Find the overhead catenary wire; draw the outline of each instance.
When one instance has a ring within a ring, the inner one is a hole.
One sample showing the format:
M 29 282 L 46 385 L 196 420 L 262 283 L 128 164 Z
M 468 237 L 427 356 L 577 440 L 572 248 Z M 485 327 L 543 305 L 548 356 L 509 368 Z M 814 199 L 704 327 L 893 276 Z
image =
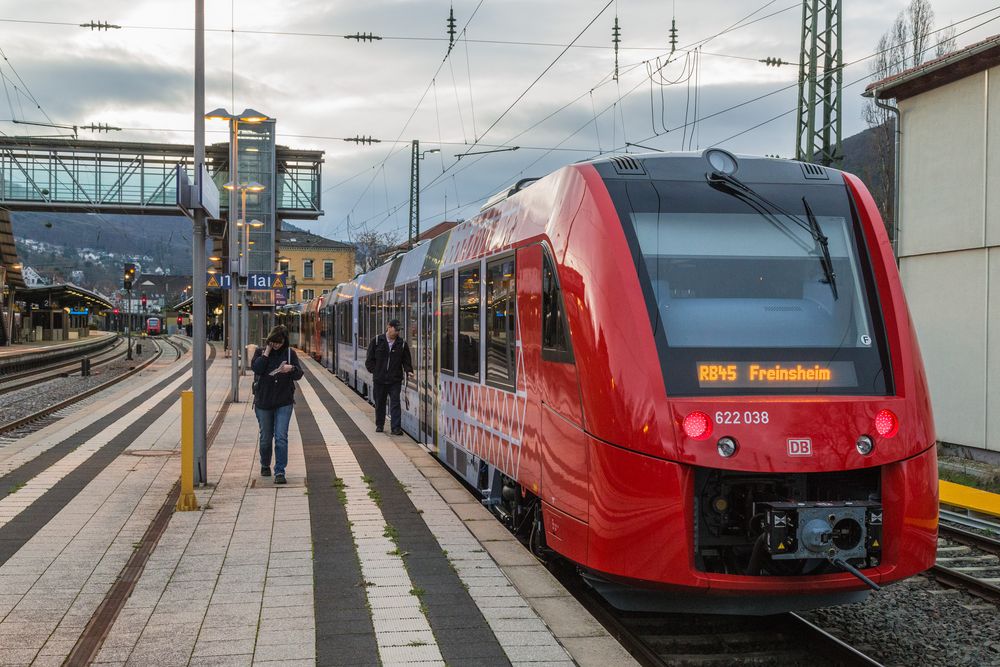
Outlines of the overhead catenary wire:
M 680 50 L 684 50 L 704 45 L 720 36 L 745 27 L 800 6 L 799 4 L 790 5 L 769 14 L 749 20 L 772 4 L 777 0 L 769 0 L 758 8 L 721 30 L 708 36 L 683 46 Z M 576 103 L 580 99 L 588 94 L 585 92 L 570 102 L 565 104 L 541 120 L 506 141 L 503 145 L 508 145 L 527 132 Z M 457 165 L 456 161 L 427 184 L 420 189 L 421 193 L 433 187 L 452 169 Z M 553 150 L 559 150 L 562 144 L 577 134 L 592 121 L 588 121 L 558 144 Z M 591 91 L 602 85 L 609 83 L 614 79 L 609 72 Z M 522 170 L 521 174 L 535 164 L 554 151 L 546 151 L 526 168 Z M 459 173 L 475 165 L 482 157 L 477 157 L 471 162 L 459 169 Z M 609 109 L 613 109 L 615 105 L 610 105 L 597 115 L 602 115 Z M 633 64 L 633 68 L 641 66 L 647 61 Z M 397 208 L 407 205 L 405 201 L 397 205 Z M 384 223 L 388 218 L 383 218 L 378 224 Z M 633 88 L 627 95 L 636 90 Z M 602 11 L 607 10 L 607 4 Z

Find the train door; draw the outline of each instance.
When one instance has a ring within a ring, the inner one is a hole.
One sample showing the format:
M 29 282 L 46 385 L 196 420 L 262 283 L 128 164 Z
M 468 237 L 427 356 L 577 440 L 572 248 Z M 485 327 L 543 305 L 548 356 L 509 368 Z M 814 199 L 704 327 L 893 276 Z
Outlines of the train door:
M 418 362 L 419 442 L 432 446 L 436 440 L 436 401 L 437 373 L 436 336 L 434 330 L 434 294 L 436 278 L 433 274 L 421 278 L 419 288 L 420 297 L 419 320 L 419 358 Z

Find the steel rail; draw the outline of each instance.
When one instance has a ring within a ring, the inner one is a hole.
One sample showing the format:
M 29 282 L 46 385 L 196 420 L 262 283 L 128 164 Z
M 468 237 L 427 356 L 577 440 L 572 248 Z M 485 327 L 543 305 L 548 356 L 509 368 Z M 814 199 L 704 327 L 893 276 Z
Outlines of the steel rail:
M 939 524 L 939 534 L 949 540 L 967 546 L 979 549 L 988 553 L 1000 556 L 1000 540 L 952 526 L 944 524 Z
M 34 369 L 10 375 L 0 379 L 0 395 L 60 377 L 66 377 L 78 373 L 79 364 L 84 358 L 88 358 L 88 354 L 82 354 L 77 357 L 47 365 L 40 366 Z M 125 341 L 118 339 L 110 348 L 99 351 L 92 358 L 91 369 L 98 368 L 125 356 Z M 77 370 L 69 371 L 65 369 L 75 368 Z
M 120 375 L 55 404 L 13 421 L 0 425 L 0 435 L 20 428 L 33 422 L 44 418 L 77 402 L 89 397 L 134 375 L 143 370 L 163 355 L 163 349 L 157 344 L 157 354 L 140 364 Z
M 948 510 L 940 509 L 939 514 L 940 518 L 946 521 L 979 530 L 983 530 L 995 533 L 1000 535 L 1000 523 L 998 523 Z
M 951 588 L 963 590 L 970 594 L 996 604 L 1000 604 L 1000 587 L 989 583 L 954 569 L 936 564 L 927 571 L 927 575 L 933 578 L 940 583 Z

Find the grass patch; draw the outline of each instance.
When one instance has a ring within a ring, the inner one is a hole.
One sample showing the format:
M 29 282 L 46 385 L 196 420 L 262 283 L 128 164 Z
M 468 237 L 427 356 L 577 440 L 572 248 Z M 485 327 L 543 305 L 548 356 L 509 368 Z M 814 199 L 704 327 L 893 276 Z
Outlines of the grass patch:
M 407 643 L 407 646 L 412 647 L 424 646 L 428 645 L 428 642 L 421 640 L 414 640 Z
M 371 500 L 375 503 L 377 507 L 382 508 L 382 500 L 380 495 L 377 490 L 373 488 L 369 488 L 368 495 Z
M 426 590 L 420 587 L 413 587 L 409 592 L 410 594 L 415 596 L 419 598 L 426 594 Z
M 389 539 L 398 547 L 399 534 L 397 529 L 392 525 L 387 523 L 383 533 L 383 536 Z
M 399 486 L 403 492 L 408 494 L 410 490 L 410 487 L 406 484 L 401 481 L 396 480 Z
M 387 552 L 386 551 L 387 555 L 397 556 L 402 558 L 408 555 L 408 552 L 402 550 L 397 546 L 396 548 Z
M 363 475 L 362 480 L 365 484 L 370 486 L 374 481 L 374 478 L 369 475 Z
M 24 482 L 20 482 L 8 488 L 8 495 L 15 493 L 24 487 L 27 484 Z

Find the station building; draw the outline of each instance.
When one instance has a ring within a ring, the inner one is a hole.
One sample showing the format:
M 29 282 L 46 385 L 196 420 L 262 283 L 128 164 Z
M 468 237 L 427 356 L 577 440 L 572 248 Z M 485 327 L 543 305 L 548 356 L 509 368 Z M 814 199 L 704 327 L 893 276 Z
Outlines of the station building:
M 279 269 L 286 276 L 290 302 L 304 301 L 331 291 L 339 284 L 350 280 L 355 274 L 355 249 L 352 245 L 303 231 L 293 230 L 281 230 L 276 241 Z
M 944 444 L 960 446 L 968 456 L 1000 463 L 1000 156 L 1000 34 L 870 85 L 864 93 L 884 103 L 896 102 L 899 122 L 898 179 L 898 249 L 900 272 L 921 347 L 930 385 L 938 439 Z

